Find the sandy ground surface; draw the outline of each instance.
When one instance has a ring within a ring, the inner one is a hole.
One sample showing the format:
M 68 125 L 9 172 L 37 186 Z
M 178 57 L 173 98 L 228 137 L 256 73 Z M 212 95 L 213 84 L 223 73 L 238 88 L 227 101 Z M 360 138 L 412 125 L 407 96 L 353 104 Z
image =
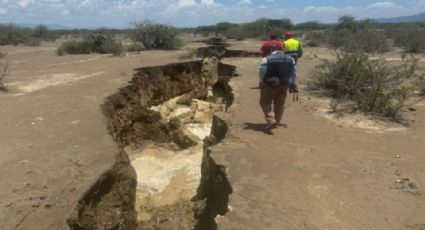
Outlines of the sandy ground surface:
M 258 84 L 257 65 L 258 59 L 246 59 L 227 59 L 228 63 L 236 65 L 241 76 L 232 81 L 237 94 L 236 103 L 231 109 L 232 131 L 231 138 L 217 148 L 213 157 L 228 168 L 229 179 L 232 184 L 234 191 L 230 198 L 231 211 L 224 217 L 218 218 L 219 229 L 380 229 L 425 229 L 425 159 L 424 155 L 425 141 L 425 108 L 421 103 L 413 106 L 417 111 L 405 114 L 412 123 L 411 127 L 370 120 L 360 115 L 348 116 L 341 119 L 336 119 L 324 112 L 329 105 L 326 100 L 312 97 L 301 90 L 299 102 L 293 102 L 290 94 L 288 98 L 284 118 L 287 128 L 277 128 L 272 136 L 263 134 L 264 120 L 259 105 L 259 91 L 251 88 Z M 305 83 L 313 66 L 317 63 L 317 59 L 307 58 L 299 62 L 299 83 Z M 306 56 L 320 55 L 321 50 L 307 49 Z
M 229 114 L 232 124 L 230 137 L 214 151 L 214 158 L 220 163 L 228 167 L 229 178 L 235 192 L 230 197 L 231 211 L 224 217 L 218 218 L 219 229 L 414 229 L 425 229 L 425 158 L 423 153 L 425 148 L 425 104 L 413 106 L 417 110 L 406 114 L 412 125 L 408 127 L 370 121 L 355 115 L 338 121 L 326 113 L 327 105 L 326 100 L 312 97 L 302 92 L 298 103 L 294 103 L 288 98 L 285 120 L 288 127 L 275 130 L 272 137 L 261 132 L 264 122 L 258 103 L 259 91 L 251 88 L 257 85 L 257 58 L 232 58 L 224 61 L 238 66 L 239 77 L 232 80 L 237 99 Z M 117 148 L 106 130 L 105 120 L 98 107 L 105 97 L 113 93 L 130 79 L 134 68 L 176 62 L 177 52 L 152 51 L 119 58 L 106 55 L 81 55 L 57 57 L 54 52 L 56 44 L 47 44 L 40 47 L 31 48 L 17 47 L 2 47 L 12 61 L 11 75 L 5 80 L 12 90 L 7 94 L 0 94 L 0 179 L 0 219 L 1 229 L 66 229 L 65 222 L 82 193 L 113 163 Z M 322 58 L 330 56 L 328 51 L 316 48 L 307 50 L 305 59 L 300 61 L 299 80 L 305 83 L 311 69 Z M 232 48 L 255 50 L 258 44 L 251 41 L 239 43 Z M 398 57 L 394 54 L 387 55 L 391 58 Z

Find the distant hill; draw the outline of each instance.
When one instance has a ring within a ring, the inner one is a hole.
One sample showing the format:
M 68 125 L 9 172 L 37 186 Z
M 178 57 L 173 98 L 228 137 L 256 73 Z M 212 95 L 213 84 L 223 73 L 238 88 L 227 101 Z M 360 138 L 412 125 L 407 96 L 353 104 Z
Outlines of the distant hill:
M 387 23 L 392 23 L 409 22 L 425 22 L 425 13 L 420 13 L 422 14 L 418 14 L 409 16 L 398 17 L 390 18 L 385 18 L 377 19 L 378 22 Z

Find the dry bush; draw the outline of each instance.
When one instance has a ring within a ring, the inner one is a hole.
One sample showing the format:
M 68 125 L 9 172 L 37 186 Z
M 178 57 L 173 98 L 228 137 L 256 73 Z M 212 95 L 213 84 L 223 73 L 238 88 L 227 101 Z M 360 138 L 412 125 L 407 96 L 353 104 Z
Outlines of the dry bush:
M 412 58 L 403 58 L 402 64 L 394 66 L 383 60 L 371 60 L 367 54 L 361 53 L 337 53 L 337 60 L 326 60 L 313 70 L 313 79 L 308 83 L 308 88 L 316 92 L 332 97 L 332 101 L 331 105 L 334 111 L 359 111 L 387 118 L 399 122 L 403 121 L 402 112 L 405 105 L 406 101 L 415 88 L 412 83 L 420 78 L 417 72 L 418 66 L 417 60 Z
M 414 83 L 415 83 L 417 90 L 419 94 L 419 96 L 424 97 L 425 97 L 425 74 L 422 70 L 422 72 L 416 79 Z
M 401 27 L 393 28 L 388 29 L 387 34 L 393 39 L 394 43 L 394 45 L 403 48 L 405 51 L 415 53 L 425 52 L 425 29 L 413 24 L 414 25 L 406 25 Z
M 53 31 L 49 30 L 46 26 L 40 25 L 34 29 L 26 28 L 22 28 L 16 25 L 12 24 L 0 24 L 0 45 L 16 45 L 35 46 L 39 46 L 41 43 L 41 41 L 51 41 L 56 39 L 58 35 L 55 35 Z
M 311 47 L 319 47 L 327 44 L 328 35 L 326 34 L 329 32 L 322 30 L 318 31 L 310 31 L 306 32 L 304 38 L 306 46 Z
M 377 29 L 367 28 L 363 28 L 365 29 L 360 29 L 354 32 L 350 30 L 342 30 L 334 31 L 329 34 L 328 42 L 331 46 L 335 48 L 339 48 L 347 52 L 371 52 L 380 53 L 385 52 L 390 50 L 390 44 L 385 34 Z
M 118 56 L 124 53 L 124 46 L 120 43 L 115 41 L 111 35 L 103 34 L 90 34 L 85 36 L 83 40 L 74 40 L 65 42 L 58 48 L 57 53 L 58 55 L 71 54 L 81 54 L 98 53 L 105 54 L 109 53 Z
M 85 41 L 79 41 L 73 40 L 71 41 L 66 41 L 60 45 L 57 51 L 55 52 L 59 55 L 72 54 L 87 54 L 91 53 L 91 45 L 89 42 Z
M 378 29 L 377 27 L 377 23 L 372 20 L 357 20 L 351 16 L 343 16 L 339 18 L 338 22 L 332 30 L 329 30 L 328 37 L 328 41 L 329 45 L 335 48 L 339 48 L 347 52 L 385 52 L 390 50 L 390 44 L 388 40 L 385 32 Z
M 7 92 L 8 90 L 7 86 L 2 82 L 9 73 L 9 63 L 10 62 L 6 61 L 0 64 L 0 91 Z
M 180 59 L 190 59 L 195 57 L 197 53 L 197 49 L 191 48 L 185 48 L 182 53 L 177 57 Z

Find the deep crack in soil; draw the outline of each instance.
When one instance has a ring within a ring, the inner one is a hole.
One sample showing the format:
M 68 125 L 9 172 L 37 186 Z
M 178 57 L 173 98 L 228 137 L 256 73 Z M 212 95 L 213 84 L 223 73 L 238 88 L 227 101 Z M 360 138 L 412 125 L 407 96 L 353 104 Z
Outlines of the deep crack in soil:
M 225 58 L 244 57 L 259 57 L 261 56 L 259 52 L 255 51 L 235 50 L 228 49 L 227 50 L 226 45 L 213 45 L 205 47 L 201 47 L 196 50 L 196 56 L 202 58 L 210 57 L 215 56 L 220 58 Z
M 107 119 L 109 131 L 121 150 L 118 154 L 115 166 L 103 174 L 99 179 L 81 198 L 73 215 L 68 219 L 68 225 L 72 229 L 217 229 L 215 218 L 219 215 L 225 215 L 228 210 L 228 198 L 232 191 L 231 185 L 227 179 L 225 166 L 216 164 L 210 155 L 211 151 L 210 147 L 220 142 L 226 137 L 228 126 L 220 116 L 233 102 L 234 98 L 231 88 L 228 83 L 231 77 L 236 75 L 234 66 L 221 63 L 217 57 L 208 57 L 201 61 L 186 62 L 138 69 L 133 79 L 116 93 L 108 97 L 102 107 L 103 112 Z

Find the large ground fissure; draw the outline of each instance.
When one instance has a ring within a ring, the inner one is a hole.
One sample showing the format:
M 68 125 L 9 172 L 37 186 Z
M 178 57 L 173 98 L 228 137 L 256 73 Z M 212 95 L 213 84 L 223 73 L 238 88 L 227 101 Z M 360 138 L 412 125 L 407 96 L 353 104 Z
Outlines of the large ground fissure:
M 227 212 L 228 195 L 233 191 L 226 177 L 225 166 L 215 164 L 210 155 L 210 147 L 225 138 L 228 129 L 225 121 L 218 115 L 227 109 L 233 102 L 232 90 L 228 83 L 231 77 L 235 75 L 235 67 L 221 63 L 215 56 L 201 60 L 138 69 L 130 83 L 108 98 L 102 108 L 107 119 L 110 132 L 122 151 L 118 155 L 116 165 L 105 173 L 81 199 L 75 213 L 67 222 L 72 229 L 164 229 L 168 228 L 189 229 L 216 229 L 214 218 Z

